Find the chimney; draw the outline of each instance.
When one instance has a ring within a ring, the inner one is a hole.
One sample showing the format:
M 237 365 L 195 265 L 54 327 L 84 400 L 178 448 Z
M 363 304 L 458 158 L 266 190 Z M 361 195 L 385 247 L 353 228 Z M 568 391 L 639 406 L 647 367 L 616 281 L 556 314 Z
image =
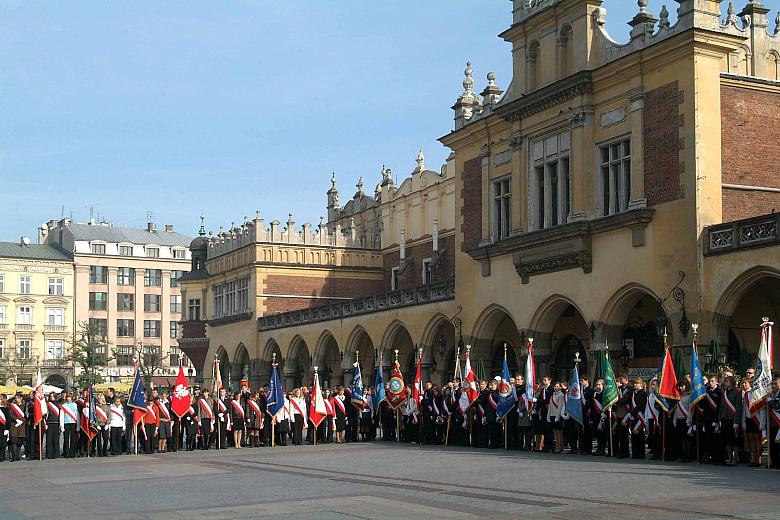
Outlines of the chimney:
M 21 247 L 25 247 L 29 246 L 31 242 L 30 241 L 29 237 L 23 236 L 21 236 L 20 239 L 20 245 Z
M 147 225 L 147 231 L 150 232 L 154 232 L 156 231 L 154 222 L 148 222 Z
M 171 224 L 166 224 L 165 227 L 165 231 L 169 233 L 173 233 L 174 231 L 174 226 Z

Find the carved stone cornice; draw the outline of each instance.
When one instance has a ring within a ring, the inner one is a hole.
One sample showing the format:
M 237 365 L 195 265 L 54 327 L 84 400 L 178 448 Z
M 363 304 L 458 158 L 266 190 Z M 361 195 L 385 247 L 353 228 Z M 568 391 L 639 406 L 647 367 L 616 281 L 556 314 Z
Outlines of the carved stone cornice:
M 238 322 L 248 320 L 252 318 L 253 314 L 252 312 L 246 312 L 210 320 L 206 323 L 211 327 L 216 327 Z
M 582 71 L 509 102 L 505 104 L 500 104 L 494 107 L 494 111 L 497 115 L 510 122 L 514 122 L 556 106 L 578 96 L 591 93 L 593 84 L 591 71 Z
M 585 273 L 590 273 L 592 266 L 592 237 L 597 234 L 625 228 L 646 228 L 652 220 L 655 210 L 651 208 L 643 208 L 592 220 L 572 222 L 546 229 L 516 235 L 495 243 L 480 246 L 467 251 L 472 258 L 479 261 L 506 254 L 512 254 L 516 270 L 525 284 L 531 276 L 581 267 Z

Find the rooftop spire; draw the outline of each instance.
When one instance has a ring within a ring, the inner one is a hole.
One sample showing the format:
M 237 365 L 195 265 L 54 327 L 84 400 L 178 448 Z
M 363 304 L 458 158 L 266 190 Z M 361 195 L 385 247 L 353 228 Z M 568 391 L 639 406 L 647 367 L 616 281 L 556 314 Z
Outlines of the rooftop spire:
M 199 236 L 204 236 L 206 235 L 206 231 L 204 226 L 204 222 L 205 218 L 202 210 L 200 217 L 201 223 L 200 227 L 199 232 L 198 231 Z

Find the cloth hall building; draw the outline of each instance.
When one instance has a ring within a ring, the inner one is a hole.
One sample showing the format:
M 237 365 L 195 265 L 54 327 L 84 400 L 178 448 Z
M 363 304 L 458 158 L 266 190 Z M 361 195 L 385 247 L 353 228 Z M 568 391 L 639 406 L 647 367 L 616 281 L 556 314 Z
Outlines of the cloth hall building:
M 605 30 L 607 0 L 513 0 L 510 27 L 500 35 L 511 47 L 513 76 L 505 89 L 491 72 L 483 89 L 477 87 L 473 64 L 466 66 L 462 92 L 454 103 L 454 129 L 439 140 L 453 152 L 440 171 L 427 170 L 421 153 L 416 168 L 396 185 L 384 170 L 373 195 L 365 194 L 362 178 L 353 197 L 342 206 L 335 184 L 328 192 L 328 218 L 315 227 L 252 219 L 211 236 L 204 233 L 192 243 L 192 271 L 180 278 L 187 309 L 180 346 L 209 379 L 211 359 L 220 358 L 223 381 L 248 377 L 254 386 L 267 381 L 274 352 L 289 386 L 308 383 L 315 364 L 330 384 L 350 383 L 354 359 L 359 356 L 365 380 L 372 379 L 378 353 L 389 367 L 391 350 L 398 349 L 401 364 L 410 376 L 415 347 L 423 347 L 424 376 L 439 384 L 451 376 L 458 341 L 472 346 L 472 357 L 489 377 L 499 372 L 506 342 L 510 368 L 522 366 L 527 338 L 533 337 L 539 373 L 566 379 L 579 352 L 583 371 L 592 371 L 596 352 L 608 345 L 622 370 L 638 375 L 655 370 L 663 350 L 661 335 L 666 329 L 670 344 L 688 357 L 696 322 L 702 355 L 710 370 L 720 364 L 745 365 L 757 350 L 761 316 L 778 317 L 780 309 L 780 145 L 771 138 L 780 121 L 780 22 L 760 2 L 750 2 L 740 10 L 717 0 L 676 0 L 677 16 L 673 24 L 666 8 L 654 14 L 639 0 L 628 42 L 617 43 Z

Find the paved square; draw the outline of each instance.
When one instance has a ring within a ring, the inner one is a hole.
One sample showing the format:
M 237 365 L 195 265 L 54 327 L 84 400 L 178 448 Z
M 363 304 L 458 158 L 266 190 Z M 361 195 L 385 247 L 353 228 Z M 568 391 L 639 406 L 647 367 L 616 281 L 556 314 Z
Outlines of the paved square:
M 245 449 L 112 458 L 0 463 L 0 519 L 172 519 L 185 518 L 234 519 L 440 519 L 513 518 L 522 519 L 683 518 L 696 519 L 725 518 L 780 519 L 780 471 L 639 461 L 619 461 L 605 458 L 416 446 L 387 443 L 358 444 Z

